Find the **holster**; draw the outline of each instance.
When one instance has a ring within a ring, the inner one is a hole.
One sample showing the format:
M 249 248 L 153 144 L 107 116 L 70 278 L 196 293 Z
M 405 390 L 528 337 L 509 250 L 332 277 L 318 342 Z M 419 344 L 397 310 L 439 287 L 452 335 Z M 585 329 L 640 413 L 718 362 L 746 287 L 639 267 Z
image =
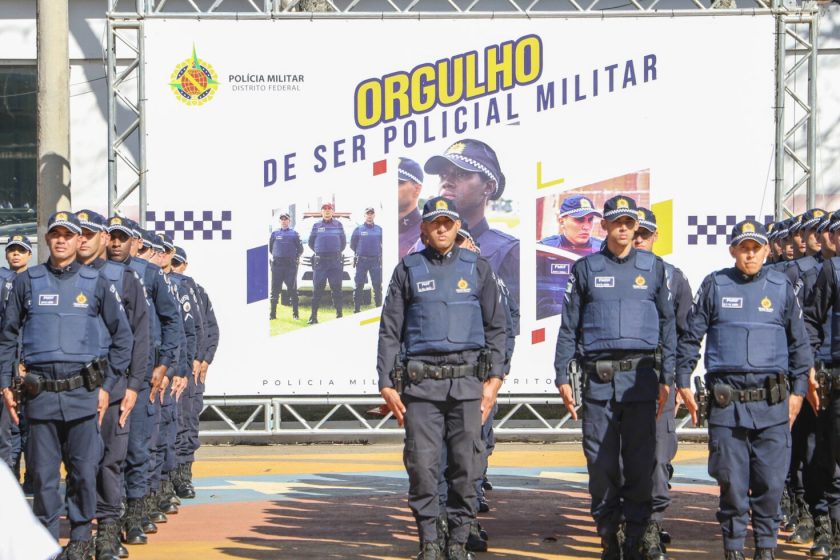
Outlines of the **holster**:
M 584 386 L 583 372 L 577 359 L 573 359 L 569 361 L 567 372 L 570 386 L 571 386 L 573 398 L 576 406 L 580 406 L 582 403 L 583 385 Z
M 816 374 L 816 380 L 818 385 L 817 389 L 820 401 L 820 410 L 827 410 L 831 397 L 833 381 L 830 370 L 823 361 L 819 361 L 815 364 Z
M 395 366 L 391 378 L 395 389 L 398 393 L 402 394 L 404 389 L 405 377 L 405 367 L 404 365 L 398 356 L 395 362 Z
M 595 372 L 600 381 L 605 382 L 609 382 L 613 380 L 615 375 L 615 371 L 611 360 L 597 360 L 595 363 Z
M 44 378 L 38 374 L 29 371 L 24 377 L 17 379 L 21 379 L 21 385 L 20 389 L 22 394 L 28 400 L 37 397 L 44 389 Z
M 85 365 L 81 371 L 82 379 L 85 387 L 89 392 L 103 385 L 108 362 L 106 358 L 98 358 Z

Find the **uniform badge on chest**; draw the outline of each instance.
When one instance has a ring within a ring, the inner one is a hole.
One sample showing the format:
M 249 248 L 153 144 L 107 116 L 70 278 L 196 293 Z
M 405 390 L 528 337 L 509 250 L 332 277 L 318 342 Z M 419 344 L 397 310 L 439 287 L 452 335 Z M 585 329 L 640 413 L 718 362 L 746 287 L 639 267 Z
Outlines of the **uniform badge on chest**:
M 565 263 L 551 263 L 550 274 L 554 275 L 558 275 L 569 274 L 569 264 Z
M 633 287 L 634 289 L 638 289 L 647 290 L 648 288 L 645 278 L 640 274 L 635 278 Z
M 763 312 L 773 312 L 774 310 L 772 306 L 772 302 L 769 298 L 765 296 L 761 301 L 759 306 L 758 311 Z
M 471 289 L 469 283 L 464 279 L 462 278 L 458 281 L 456 289 L 456 293 L 470 293 Z
M 59 294 L 40 294 L 38 298 L 38 306 L 59 306 Z
M 594 284 L 595 288 L 614 288 L 615 282 L 615 278 L 611 276 L 610 277 L 596 276 L 594 280 L 596 280 Z
M 423 281 L 417 282 L 416 286 L 418 293 L 433 291 L 436 289 L 435 282 L 434 280 Z
M 741 309 L 743 306 L 743 298 L 739 297 L 723 297 L 721 301 L 721 307 L 724 309 Z

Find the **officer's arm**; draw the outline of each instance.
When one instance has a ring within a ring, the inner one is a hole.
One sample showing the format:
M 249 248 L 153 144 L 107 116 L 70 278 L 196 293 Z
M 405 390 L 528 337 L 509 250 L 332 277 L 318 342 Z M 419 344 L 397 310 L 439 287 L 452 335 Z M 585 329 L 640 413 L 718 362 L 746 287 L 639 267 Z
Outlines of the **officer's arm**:
M 303 254 L 304 250 L 302 241 L 298 234 L 297 239 L 297 256 L 298 258 Z
M 344 250 L 347 244 L 345 230 L 344 232 L 343 224 L 342 226 L 340 222 L 338 222 L 339 235 L 340 239 L 340 252 Z
M 270 237 L 268 245 L 268 251 L 270 257 L 273 253 L 273 247 L 275 240 L 275 235 L 273 231 L 270 235 Z
M 683 332 L 687 329 L 687 320 L 692 304 L 692 294 L 690 285 L 683 272 L 679 269 L 675 269 L 672 282 L 677 336 L 681 336 Z
M 806 330 L 813 352 L 817 352 L 823 341 L 825 334 L 823 328 L 835 298 L 836 288 L 834 262 L 830 259 L 825 261 L 818 275 L 814 286 L 805 300 L 804 309 L 804 318 Z
M 698 290 L 688 316 L 686 329 L 679 338 L 677 350 L 676 384 L 678 388 L 690 388 L 690 378 L 700 358 L 700 348 L 703 338 L 708 330 L 714 302 L 712 301 L 713 285 L 713 276 L 709 275 L 705 279 Z
M 207 342 L 204 355 L 204 362 L 212 363 L 218 346 L 220 333 L 219 332 L 218 323 L 214 312 L 212 303 L 206 290 L 202 289 L 202 296 L 206 302 L 204 307 L 205 313 L 205 318 L 207 325 L 206 332 Z
M 674 381 L 674 374 L 676 367 L 676 349 L 677 343 L 675 313 L 671 292 L 667 284 L 664 262 L 658 258 L 656 264 L 659 274 L 659 288 L 656 295 L 656 305 L 659 316 L 659 322 L 660 344 L 662 348 L 662 369 L 659 382 L 664 385 L 671 385 Z
M 18 350 L 20 329 L 26 317 L 27 312 L 25 303 L 30 296 L 30 283 L 28 274 L 22 273 L 15 278 L 13 287 L 7 299 L 6 305 L 0 330 L 0 388 L 10 387 L 13 376 L 17 375 Z
M 194 318 L 194 326 L 196 338 L 196 350 L 194 355 L 194 359 L 200 361 L 203 359 L 206 344 L 204 326 L 204 319 L 203 314 L 199 300 L 196 286 L 193 280 L 189 279 L 187 288 L 188 292 L 190 305 Z
M 113 375 L 107 377 L 103 388 L 110 392 L 116 382 L 116 376 L 120 375 L 127 371 L 131 363 L 134 339 L 119 293 L 110 290 L 111 284 L 104 277 L 100 276 L 96 288 L 97 298 L 100 302 L 99 311 L 106 327 L 111 336 L 111 342 L 109 350 L 109 365 Z
M 313 226 L 313 227 L 308 238 L 308 245 L 310 249 L 314 251 L 315 249 L 315 242 L 317 234 L 316 231 L 317 227 Z
M 555 369 L 555 386 L 569 384 L 568 373 L 568 365 L 575 355 L 581 321 L 583 290 L 587 280 L 586 275 L 585 260 L 581 259 L 574 264 L 568 280 L 565 292 L 560 326 L 557 339 L 554 365 Z
M 355 228 L 351 236 L 350 247 L 353 252 L 356 252 L 357 248 L 358 241 L 359 235 L 359 228 Z
M 192 363 L 195 359 L 197 355 L 198 345 L 198 340 L 194 310 L 188 295 L 186 297 L 182 297 L 183 303 L 181 303 L 182 318 L 186 340 L 186 350 L 187 364 L 185 364 L 185 369 L 191 369 Z M 182 290 L 188 290 L 185 286 Z
M 787 333 L 789 364 L 788 373 L 792 394 L 803 396 L 808 392 L 808 374 L 814 363 L 812 350 L 809 344 L 809 339 L 806 331 L 801 307 L 792 286 L 788 285 L 785 318 L 785 326 Z
M 507 343 L 506 305 L 502 303 L 497 282 L 488 262 L 480 257 L 476 262 L 481 290 L 479 296 L 484 326 L 486 348 L 490 351 L 491 365 L 489 376 L 504 379 L 505 371 L 505 362 Z
M 134 338 L 134 342 L 131 357 L 130 375 L 128 379 L 128 388 L 139 392 L 144 387 L 148 360 L 151 351 L 150 334 L 150 309 L 145 297 L 145 291 L 135 272 L 127 268 L 124 273 L 123 288 L 124 292 L 123 296 L 125 309 Z
M 384 388 L 394 387 L 390 377 L 393 372 L 396 358 L 400 351 L 401 344 L 404 327 L 406 298 L 409 291 L 407 270 L 401 261 L 394 270 L 385 298 L 381 315 L 379 333 L 377 359 L 377 370 L 379 378 L 378 386 L 380 391 Z
M 160 363 L 154 366 L 163 365 L 170 369 L 177 362 L 179 349 L 181 324 L 181 319 L 178 309 L 178 304 L 166 285 L 162 271 L 158 271 L 154 283 L 153 298 L 156 311 L 160 320 L 161 332 Z
M 518 239 L 504 258 L 504 259 L 496 272 L 504 281 L 512 298 L 518 306 L 520 302 L 520 280 L 519 276 L 520 254 L 520 245 Z
M 516 337 L 519 333 L 520 313 L 519 306 L 508 292 L 504 299 L 504 303 L 507 305 L 506 316 L 510 321 L 507 342 L 507 354 L 506 358 L 508 371 L 509 371 L 510 363 L 515 347 Z

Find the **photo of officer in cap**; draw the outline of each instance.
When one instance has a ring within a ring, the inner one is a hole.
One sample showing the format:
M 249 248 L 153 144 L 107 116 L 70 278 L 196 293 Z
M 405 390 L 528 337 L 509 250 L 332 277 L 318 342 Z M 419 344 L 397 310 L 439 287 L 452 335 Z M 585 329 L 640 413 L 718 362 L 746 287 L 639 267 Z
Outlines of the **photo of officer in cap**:
M 587 255 L 600 250 L 603 240 L 592 236 L 592 231 L 596 227 L 595 218 L 602 218 L 601 213 L 596 210 L 591 199 L 581 194 L 575 194 L 565 198 L 557 211 L 557 219 L 560 230 L 559 234 L 546 237 L 540 240 L 540 244 L 564 249 L 582 256 Z
M 333 218 L 334 207 L 329 201 L 321 205 L 322 220 L 313 225 L 308 241 L 308 245 L 313 251 L 313 293 L 310 318 L 308 324 L 317 324 L 320 300 L 328 282 L 332 296 L 333 303 L 336 310 L 336 318 L 343 317 L 342 290 L 343 258 L 342 253 L 347 245 L 345 232 L 343 226 L 339 220 Z
M 438 195 L 456 203 L 460 214 L 470 225 L 472 234 L 482 250 L 482 257 L 486 259 L 495 273 L 503 279 L 516 303 L 520 302 L 519 278 L 520 244 L 517 238 L 496 229 L 491 229 L 486 218 L 486 210 L 489 203 L 500 199 L 506 186 L 506 180 L 495 151 L 486 143 L 473 139 L 463 139 L 451 144 L 442 155 L 436 155 L 425 161 L 424 172 L 439 176 Z
M 279 215 L 280 228 L 275 230 L 271 233 L 268 246 L 270 255 L 271 273 L 270 320 L 274 320 L 278 317 L 276 313 L 283 285 L 285 284 L 288 298 L 292 307 L 292 319 L 299 320 L 299 302 L 297 286 L 298 263 L 304 249 L 298 232 L 290 227 L 291 218 L 288 213 L 284 212 Z
M 659 547 L 659 536 L 650 525 L 652 480 L 656 447 L 656 419 L 666 405 L 674 374 L 676 339 L 674 312 L 663 261 L 652 253 L 635 249 L 632 241 L 639 221 L 635 200 L 620 194 L 606 201 L 601 226 L 608 232 L 604 248 L 577 261 L 574 265 L 567 285 L 555 355 L 556 384 L 569 414 L 578 419 L 569 374 L 581 371 L 583 375 L 583 448 L 587 463 L 592 513 L 601 542 L 603 559 L 635 558 L 662 560 L 666 558 Z M 618 542 L 618 529 L 622 519 L 625 524 L 625 542 Z
M 466 544 L 477 506 L 475 485 L 481 466 L 481 426 L 492 410 L 503 379 L 507 337 L 505 308 L 499 295 L 497 282 L 487 261 L 471 251 L 457 247 L 456 238 L 461 223 L 455 202 L 447 198 L 435 197 L 424 204 L 422 230 L 428 244 L 422 251 L 405 256 L 394 270 L 382 310 L 377 359 L 380 393 L 391 411 L 406 431 L 404 461 L 409 477 L 409 504 L 420 531 L 420 560 L 467 560 Z M 449 492 L 446 510 L 448 537 L 438 532 L 439 504 L 438 478 L 443 444 L 447 446 Z
M 733 226 L 729 251 L 735 266 L 714 272 L 704 279 L 695 297 L 686 330 L 679 340 L 676 385 L 696 424 L 697 406 L 690 385 L 691 375 L 699 361 L 701 341 L 706 337 L 705 364 L 705 385 L 709 393 L 710 408 L 708 414 L 709 449 L 708 470 L 720 485 L 720 502 L 716 516 L 722 528 L 725 560 L 743 560 L 747 526 L 751 520 L 755 545 L 755 560 L 774 559 L 780 516 L 780 502 L 790 459 L 791 445 L 790 428 L 798 414 L 808 389 L 808 375 L 814 363 L 801 309 L 792 284 L 784 275 L 763 265 L 769 252 L 765 226 L 754 220 L 745 220 Z
M 424 175 L 421 166 L 414 160 L 403 157 L 399 159 L 398 174 L 398 205 L 399 219 L 398 223 L 399 239 L 399 259 L 409 254 L 418 242 L 420 235 L 421 214 L 418 208 L 418 202 L 423 186 Z
M 363 301 L 364 287 L 368 277 L 370 278 L 371 286 L 374 296 L 374 306 L 379 307 L 382 303 L 382 228 L 374 223 L 375 217 L 375 209 L 368 206 L 365 210 L 365 221 L 354 230 L 351 236 L 350 246 L 354 254 L 354 265 L 356 270 L 354 278 L 355 287 L 354 294 L 354 313 L 360 312 Z

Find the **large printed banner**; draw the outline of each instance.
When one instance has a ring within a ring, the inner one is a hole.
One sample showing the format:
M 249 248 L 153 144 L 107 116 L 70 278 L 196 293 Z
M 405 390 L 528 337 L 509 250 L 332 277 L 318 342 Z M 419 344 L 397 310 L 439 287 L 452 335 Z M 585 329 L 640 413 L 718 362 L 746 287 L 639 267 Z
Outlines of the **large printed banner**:
M 695 289 L 708 271 L 728 265 L 727 233 L 738 219 L 771 214 L 772 203 L 774 24 L 771 17 L 710 17 L 689 18 L 484 20 L 148 21 L 146 25 L 146 112 L 148 179 L 147 228 L 170 233 L 188 252 L 189 272 L 210 292 L 221 328 L 221 345 L 208 379 L 208 395 L 377 395 L 376 352 L 381 296 L 400 257 L 420 246 L 418 205 L 439 193 L 454 199 L 494 269 L 520 304 L 522 322 L 511 373 L 502 391 L 521 394 L 555 393 L 553 357 L 567 279 L 573 262 L 599 246 L 604 234 L 597 214 L 605 200 L 620 192 L 655 210 L 660 229 L 655 251 L 684 270 Z M 382 260 L 371 257 L 382 240 Z

